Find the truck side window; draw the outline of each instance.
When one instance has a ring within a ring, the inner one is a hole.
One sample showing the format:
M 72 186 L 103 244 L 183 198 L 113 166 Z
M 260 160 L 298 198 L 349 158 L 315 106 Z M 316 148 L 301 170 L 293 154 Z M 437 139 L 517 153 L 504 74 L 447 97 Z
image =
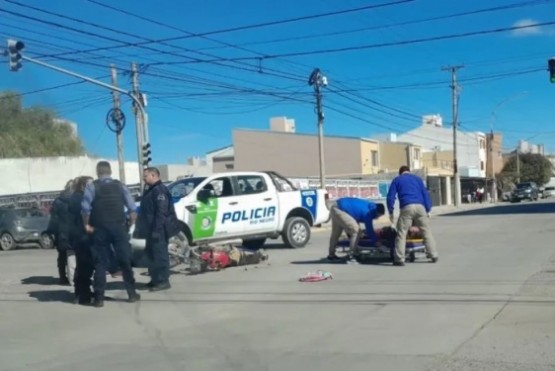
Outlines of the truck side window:
M 237 181 L 242 195 L 250 194 L 254 194 L 266 192 L 268 188 L 266 183 L 263 177 L 255 175 L 248 176 L 237 176 Z
M 203 188 L 213 190 L 214 196 L 219 198 L 222 197 L 228 197 L 234 195 L 230 177 L 223 177 L 219 178 L 213 180 L 204 186 Z

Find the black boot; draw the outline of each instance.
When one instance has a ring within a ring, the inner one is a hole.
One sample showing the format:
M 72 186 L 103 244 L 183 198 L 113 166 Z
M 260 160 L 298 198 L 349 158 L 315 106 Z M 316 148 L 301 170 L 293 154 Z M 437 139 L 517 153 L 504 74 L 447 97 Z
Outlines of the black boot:
M 62 267 L 58 266 L 59 278 L 59 284 L 62 285 L 66 286 L 70 284 L 70 283 L 67 277 L 65 267 Z

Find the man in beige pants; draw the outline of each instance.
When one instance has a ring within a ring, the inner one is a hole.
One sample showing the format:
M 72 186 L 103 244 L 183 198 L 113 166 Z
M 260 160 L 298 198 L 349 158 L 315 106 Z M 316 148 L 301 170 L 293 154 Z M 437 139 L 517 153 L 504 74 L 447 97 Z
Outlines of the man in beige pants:
M 360 223 L 364 223 L 367 237 L 373 244 L 377 244 L 378 240 L 373 227 L 373 220 L 385 214 L 385 208 L 383 204 L 377 204 L 369 200 L 353 197 L 344 197 L 332 202 L 330 206 L 330 213 L 332 225 L 332 230 L 330 238 L 329 253 L 327 259 L 331 261 L 343 260 L 336 255 L 336 246 L 343 230 L 348 234 L 350 241 L 350 249 L 349 260 L 351 264 L 356 262 L 355 256 L 358 254 L 358 243 L 360 235 Z
M 434 264 L 438 261 L 438 256 L 435 242 L 430 227 L 429 218 L 429 214 L 431 210 L 431 201 L 422 179 L 410 173 L 409 166 L 402 166 L 399 170 L 399 175 L 392 182 L 389 189 L 387 197 L 387 206 L 392 224 L 394 219 L 394 206 L 396 197 L 398 198 L 400 207 L 400 214 L 397 223 L 397 234 L 395 242 L 395 251 L 393 264 L 396 266 L 404 266 L 406 243 L 406 237 L 409 230 L 413 225 L 419 227 L 423 235 L 427 255 Z

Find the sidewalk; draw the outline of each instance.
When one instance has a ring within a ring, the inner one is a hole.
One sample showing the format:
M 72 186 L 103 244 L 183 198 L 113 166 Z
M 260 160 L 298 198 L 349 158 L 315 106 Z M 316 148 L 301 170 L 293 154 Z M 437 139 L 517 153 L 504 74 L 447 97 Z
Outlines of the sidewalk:
M 437 206 L 432 208 L 431 216 L 432 218 L 446 214 L 470 210 L 481 209 L 489 208 L 490 207 L 506 205 L 508 203 L 502 202 L 493 203 L 485 202 L 480 204 L 481 203 L 462 204 L 457 207 L 453 205 L 447 205 Z M 373 222 L 377 226 L 384 226 L 390 224 L 389 220 L 389 216 L 387 214 Z M 313 232 L 326 231 L 331 229 L 331 222 L 322 224 L 320 227 L 313 227 L 312 230 Z M 396 207 L 395 212 L 395 218 L 397 219 L 399 210 Z

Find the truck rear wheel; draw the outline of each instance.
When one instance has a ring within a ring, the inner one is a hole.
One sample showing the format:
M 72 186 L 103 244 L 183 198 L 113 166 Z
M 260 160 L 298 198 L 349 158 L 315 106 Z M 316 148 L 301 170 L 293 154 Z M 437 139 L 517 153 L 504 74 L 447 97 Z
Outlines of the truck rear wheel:
M 306 246 L 310 239 L 311 233 L 310 225 L 307 220 L 301 217 L 291 217 L 285 221 L 284 228 L 282 234 L 283 242 L 288 246 L 292 248 L 302 248 Z

